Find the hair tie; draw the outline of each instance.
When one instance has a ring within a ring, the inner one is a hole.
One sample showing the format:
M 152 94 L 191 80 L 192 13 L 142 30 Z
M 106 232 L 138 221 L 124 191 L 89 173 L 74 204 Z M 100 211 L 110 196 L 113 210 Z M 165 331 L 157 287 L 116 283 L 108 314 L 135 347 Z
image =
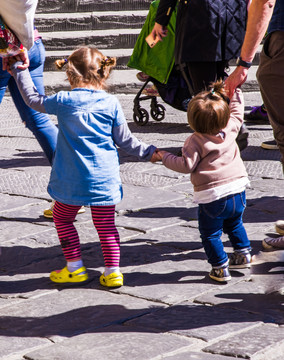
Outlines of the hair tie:
M 68 64 L 68 59 L 66 57 L 64 60 L 65 65 L 67 62 Z
M 213 87 L 211 90 L 211 94 L 214 95 L 215 91 Z

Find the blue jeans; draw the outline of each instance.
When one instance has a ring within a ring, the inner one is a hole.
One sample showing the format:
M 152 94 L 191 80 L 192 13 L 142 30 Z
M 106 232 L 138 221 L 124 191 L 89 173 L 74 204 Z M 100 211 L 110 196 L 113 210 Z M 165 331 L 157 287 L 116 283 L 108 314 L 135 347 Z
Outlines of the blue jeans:
M 237 250 L 246 248 L 250 249 L 250 242 L 243 224 L 242 217 L 246 204 L 246 199 L 245 190 L 241 193 L 228 196 L 207 204 L 199 204 L 199 215 L 198 217 L 200 234 L 205 252 L 208 258 L 208 262 L 213 266 L 220 266 L 228 261 L 228 257 L 225 251 L 221 238 L 222 232 L 227 233 L 234 250 Z
M 2 61 L 0 58 L 0 103 L 1 103 L 8 85 L 11 96 L 23 122 L 24 122 L 27 128 L 33 133 L 48 159 L 51 165 L 56 145 L 58 130 L 47 114 L 40 113 L 28 107 L 23 100 L 13 77 L 6 71 L 2 71 Z M 30 61 L 29 72 L 30 70 L 31 77 L 39 93 L 44 95 L 43 72 L 45 57 L 45 50 L 41 40 L 41 39 L 35 41 L 33 46 L 28 53 Z

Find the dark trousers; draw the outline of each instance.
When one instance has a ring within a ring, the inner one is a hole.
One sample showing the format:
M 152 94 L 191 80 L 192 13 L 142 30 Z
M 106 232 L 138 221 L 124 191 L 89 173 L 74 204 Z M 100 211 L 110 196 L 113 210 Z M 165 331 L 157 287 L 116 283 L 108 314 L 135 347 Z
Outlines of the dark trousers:
M 217 80 L 222 79 L 227 75 L 225 70 L 228 65 L 228 61 L 218 61 L 216 62 L 191 62 L 187 63 L 187 66 L 190 78 L 192 82 L 194 94 L 195 95 L 201 91 L 206 90 L 209 85 Z

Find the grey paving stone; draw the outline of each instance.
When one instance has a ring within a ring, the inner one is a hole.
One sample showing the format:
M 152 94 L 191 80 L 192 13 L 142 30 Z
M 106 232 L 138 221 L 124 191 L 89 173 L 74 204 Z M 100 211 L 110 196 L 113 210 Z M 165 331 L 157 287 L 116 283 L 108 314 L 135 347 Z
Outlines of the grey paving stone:
M 180 253 L 175 251 L 172 253 L 161 254 L 160 261 L 154 260 L 147 256 L 143 257 L 143 254 L 138 257 L 141 265 L 132 267 L 129 261 L 124 262 L 122 255 L 122 267 L 125 277 L 125 286 L 120 289 L 120 292 L 129 294 L 133 296 L 141 297 L 168 304 L 176 304 L 186 300 L 191 300 L 203 293 L 206 293 L 221 286 L 224 292 L 227 284 L 222 285 L 210 279 L 208 275 L 211 268 L 207 263 L 205 254 L 202 250 L 186 253 Z M 250 277 L 249 271 L 241 271 L 234 274 L 230 284 L 233 284 L 244 281 Z M 128 259 L 125 254 L 124 259 Z
M 182 251 L 194 250 L 203 248 L 202 245 L 199 232 L 197 228 L 197 224 L 192 224 L 196 226 L 189 225 L 193 222 L 189 222 L 189 224 L 184 224 L 184 225 L 168 227 L 154 232 L 148 233 L 144 238 L 139 237 L 135 238 L 134 242 L 143 241 L 150 244 L 154 246 L 169 246 Z
M 260 324 L 259 326 L 242 332 L 241 336 L 237 336 L 226 339 L 205 348 L 202 350 L 212 353 L 245 358 L 250 359 L 272 359 L 280 354 L 284 355 L 284 347 L 283 328 L 274 325 L 266 324 Z
M 24 301 L 7 309 L 0 309 L 0 313 L 2 324 L 0 331 L 0 337 L 18 337 L 22 338 L 41 337 L 46 337 L 52 339 L 57 342 L 62 340 L 67 337 L 75 336 L 84 333 L 95 333 L 99 332 L 106 326 L 113 324 L 121 324 L 131 319 L 142 316 L 163 307 L 163 305 L 142 299 L 134 298 L 128 295 L 118 294 L 103 289 L 100 285 L 96 284 L 96 288 L 91 288 L 90 285 L 85 285 L 78 288 L 68 289 L 58 288 L 58 291 L 53 290 L 47 291 L 45 296 L 31 298 Z
M 237 333 L 242 330 L 246 330 L 253 329 L 258 326 L 263 319 L 263 317 L 243 311 L 239 311 L 219 307 L 205 306 L 188 303 L 185 302 L 166 309 L 159 310 L 148 315 L 130 321 L 126 323 L 130 328 L 133 326 L 146 326 L 151 329 L 169 332 L 189 337 L 200 339 L 207 342 L 217 341 Z
M 152 206 L 162 207 L 160 208 L 166 207 L 165 202 L 170 206 L 174 206 L 174 201 L 178 202 L 185 197 L 181 194 L 173 193 L 167 190 L 161 190 L 157 188 L 145 187 L 136 186 L 131 184 L 124 184 L 123 187 L 124 195 L 122 201 L 115 207 L 119 212 L 132 211 L 136 211 L 144 208 L 149 207 L 149 201 Z M 169 203 L 172 201 L 172 204 Z
M 54 345 L 42 350 L 35 351 L 26 355 L 29 360 L 48 360 L 53 359 L 68 360 L 71 358 L 78 360 L 89 360 L 100 359 L 109 360 L 113 359 L 122 360 L 126 359 L 149 360 L 164 357 L 167 353 L 171 353 L 179 350 L 193 347 L 193 340 L 185 338 L 179 338 L 169 334 L 165 334 L 146 331 L 141 331 L 134 329 L 131 333 L 125 332 L 125 327 L 111 327 L 102 330 L 102 333 L 80 335 L 74 338 L 75 342 L 70 339 Z M 121 337 L 123 334 L 123 342 Z
M 0 189 L 1 193 L 7 194 L 11 194 L 34 197 L 44 198 L 48 198 L 47 193 L 47 186 L 49 178 L 49 175 L 45 174 L 21 172 L 13 173 L 9 173 L 8 176 L 0 176 Z
M 187 359 L 194 360 L 231 360 L 233 359 L 227 356 L 217 355 L 206 353 L 187 351 L 185 352 L 177 353 L 171 356 L 165 356 L 164 359 L 169 360 L 183 360 Z
M 0 218 L 4 212 L 5 214 L 5 211 L 10 210 L 17 208 L 27 207 L 38 203 L 38 201 L 32 198 L 21 197 L 7 194 L 1 194 L 0 192 L 0 199 L 1 205 L 0 214 Z
M 283 295 L 275 292 L 271 294 L 271 287 L 275 287 L 277 284 L 275 276 L 271 280 L 271 276 L 261 273 L 261 277 L 254 274 L 255 270 L 253 265 L 252 272 L 251 281 L 239 283 L 227 287 L 226 292 L 218 290 L 195 297 L 195 303 L 206 304 L 240 310 L 242 311 L 246 311 L 266 317 L 266 322 L 282 324 L 284 323 L 284 316 Z M 282 280 L 283 285 L 283 274 L 281 274 L 281 281 L 279 277 L 279 284 Z M 270 263 L 265 263 L 267 265 Z
M 0 360 L 11 359 L 22 359 L 21 355 L 28 351 L 32 349 L 36 349 L 40 347 L 44 347 L 50 343 L 49 339 L 45 339 L 38 337 L 28 338 L 16 337 L 18 336 L 13 337 L 9 337 L 9 341 L 7 341 L 7 337 L 0 336 Z

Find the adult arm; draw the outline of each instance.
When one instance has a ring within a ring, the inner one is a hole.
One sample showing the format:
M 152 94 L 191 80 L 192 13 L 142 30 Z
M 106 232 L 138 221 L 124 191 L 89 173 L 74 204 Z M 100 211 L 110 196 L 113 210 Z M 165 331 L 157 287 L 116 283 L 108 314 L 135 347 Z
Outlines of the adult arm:
M 126 122 L 120 125 L 113 128 L 113 137 L 115 144 L 121 148 L 129 154 L 136 156 L 143 160 L 151 160 L 152 156 L 156 149 L 156 147 L 152 145 L 148 145 L 138 140 L 131 132 Z
M 17 86 L 20 92 L 22 97 L 27 105 L 33 109 L 42 113 L 46 113 L 45 107 L 44 107 L 43 103 L 46 96 L 44 95 L 40 95 L 35 87 L 31 77 L 28 69 L 22 70 L 17 67 L 22 64 L 19 62 L 15 62 L 11 67 L 11 71 L 17 84 Z
M 252 0 L 252 1 L 249 7 L 248 14 L 247 27 L 245 36 L 240 55 L 242 59 L 247 62 L 252 62 L 256 52 L 263 38 L 268 27 L 269 22 L 272 16 L 272 15 L 276 0 Z M 231 98 L 237 86 L 241 85 L 246 81 L 248 72 L 248 68 L 241 66 L 237 66 L 235 70 L 232 73 L 227 79 L 225 83 L 229 98 Z

